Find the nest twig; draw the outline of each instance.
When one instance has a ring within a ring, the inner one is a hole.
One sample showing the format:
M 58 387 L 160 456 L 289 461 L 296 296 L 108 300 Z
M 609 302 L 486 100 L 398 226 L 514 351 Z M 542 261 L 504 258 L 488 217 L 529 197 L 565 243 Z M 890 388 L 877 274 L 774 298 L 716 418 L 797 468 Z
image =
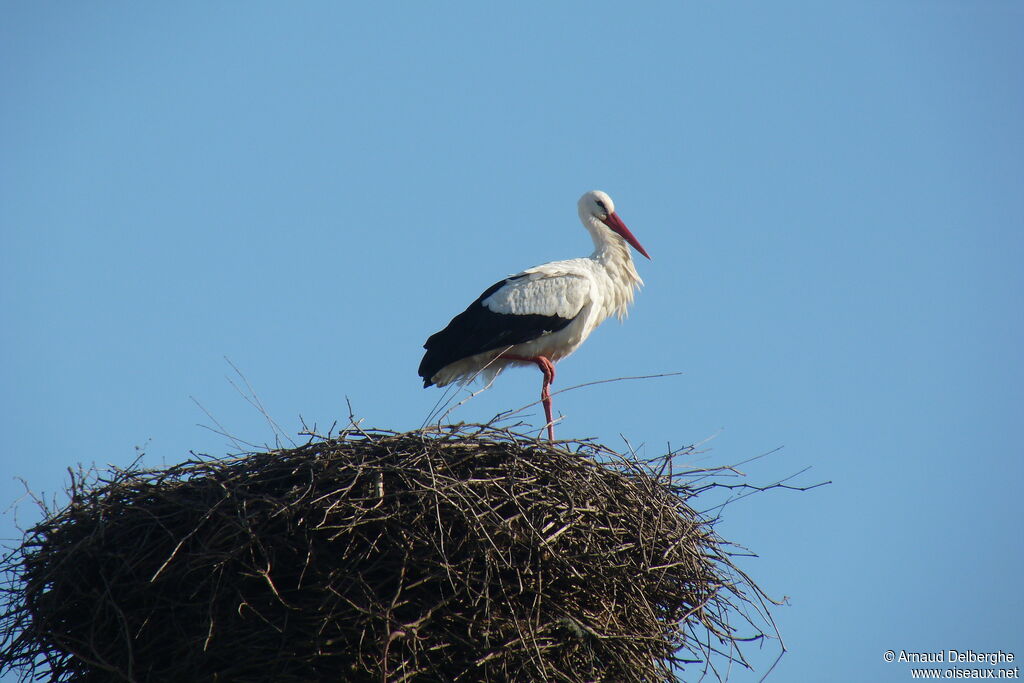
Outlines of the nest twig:
M 673 471 L 679 451 L 649 462 L 590 442 L 544 443 L 492 425 L 459 425 L 406 433 L 356 429 L 331 438 L 314 438 L 300 447 L 219 459 L 201 457 L 161 470 L 134 468 L 72 477 L 68 506 L 48 513 L 0 563 L 0 670 L 18 671 L 23 680 L 108 681 L 668 681 L 701 677 L 733 662 L 746 664 L 740 644 L 775 634 L 764 593 L 731 562 L 730 547 L 714 533 L 713 521 L 690 507 L 691 497 L 715 485 L 715 471 Z

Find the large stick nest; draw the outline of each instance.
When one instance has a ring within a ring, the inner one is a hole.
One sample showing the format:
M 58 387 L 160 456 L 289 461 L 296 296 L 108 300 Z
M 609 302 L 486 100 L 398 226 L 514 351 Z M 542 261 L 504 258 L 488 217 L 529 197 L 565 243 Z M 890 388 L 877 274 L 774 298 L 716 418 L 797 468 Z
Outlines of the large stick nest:
M 710 487 L 707 471 L 672 472 L 679 451 L 649 462 L 584 441 L 550 444 L 489 426 L 462 426 L 410 433 L 354 430 L 294 448 L 221 459 L 197 458 L 177 467 L 73 475 L 68 506 L 48 513 L 0 563 L 5 577 L 0 606 L 0 669 L 55 681 L 667 681 L 702 677 L 722 659 L 744 662 L 736 644 L 771 629 L 760 591 L 731 564 L 728 547 L 689 503 L 694 495 Z M 730 616 L 744 627 L 741 633 L 729 626 Z

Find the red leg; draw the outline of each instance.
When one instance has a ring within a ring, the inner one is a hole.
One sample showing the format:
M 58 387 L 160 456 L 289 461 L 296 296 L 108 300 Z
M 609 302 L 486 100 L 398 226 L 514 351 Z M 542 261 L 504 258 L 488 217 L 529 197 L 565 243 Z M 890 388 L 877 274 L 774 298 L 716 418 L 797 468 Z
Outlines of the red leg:
M 549 440 L 554 441 L 553 421 L 554 423 L 550 390 L 550 386 L 554 379 L 555 371 L 553 363 L 545 357 L 539 356 L 535 361 L 543 372 L 544 378 L 541 396 L 546 416 Z
M 518 361 L 535 363 L 542 372 L 544 376 L 541 395 L 541 400 L 544 407 L 547 425 L 549 440 L 554 441 L 553 416 L 550 388 L 555 376 L 555 369 L 553 363 L 546 357 L 542 356 L 530 357 L 507 354 L 503 354 L 499 358 Z

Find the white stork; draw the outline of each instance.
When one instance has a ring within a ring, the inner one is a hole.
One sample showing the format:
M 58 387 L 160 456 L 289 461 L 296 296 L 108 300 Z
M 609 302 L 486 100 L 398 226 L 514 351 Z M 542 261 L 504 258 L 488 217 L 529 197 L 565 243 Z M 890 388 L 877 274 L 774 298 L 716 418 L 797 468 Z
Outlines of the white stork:
M 612 199 L 603 191 L 589 191 L 578 202 L 579 217 L 593 240 L 596 250 L 588 257 L 547 263 L 505 278 L 488 288 L 463 312 L 454 317 L 444 329 L 428 338 L 418 372 L 427 388 L 433 384 L 442 387 L 456 381 L 468 382 L 480 374 L 489 382 L 506 367 L 536 364 L 544 375 L 541 397 L 545 411 L 549 439 L 554 440 L 550 387 L 555 375 L 554 363 L 575 351 L 598 325 L 613 314 L 623 319 L 637 289 L 643 284 L 635 268 L 627 243 L 647 258 L 651 258 L 616 213 Z

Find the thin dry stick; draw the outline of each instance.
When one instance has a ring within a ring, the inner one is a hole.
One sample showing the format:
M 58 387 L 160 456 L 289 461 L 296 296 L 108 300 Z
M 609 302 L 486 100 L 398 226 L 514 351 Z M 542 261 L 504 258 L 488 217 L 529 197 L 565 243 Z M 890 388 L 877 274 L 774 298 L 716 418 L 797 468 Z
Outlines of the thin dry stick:
M 245 394 L 230 378 L 227 378 L 229 382 L 243 398 L 261 413 L 270 427 L 275 437 L 275 445 L 280 448 L 280 438 L 283 437 L 294 447 L 296 446 L 295 442 L 284 432 L 264 407 L 256 392 L 244 375 L 226 355 L 223 359 L 228 363 L 235 372 L 244 383 L 249 393 Z
M 457 394 L 459 390 L 464 388 L 474 381 L 483 373 L 499 360 L 501 355 L 509 351 L 513 347 L 509 346 L 504 349 L 486 364 L 467 378 L 453 383 L 449 386 L 435 404 L 432 410 L 422 424 L 421 429 L 427 424 L 434 422 L 435 417 L 441 410 L 448 409 L 436 419 L 438 424 L 447 418 L 449 414 L 492 386 L 498 374 L 495 374 L 487 384 L 479 390 L 472 392 L 465 398 L 453 406 L 448 407 Z
M 243 445 L 253 449 L 259 449 L 258 445 L 247 442 L 230 434 L 219 422 L 194 396 L 188 397 L 198 406 L 217 427 L 217 429 L 213 429 L 207 425 L 199 424 L 197 426 L 227 438 L 231 441 L 234 447 L 239 451 L 244 451 Z
M 598 380 L 583 383 L 564 388 L 551 393 L 552 398 L 560 394 L 578 389 L 601 384 L 623 381 L 652 379 L 682 375 L 682 371 L 640 376 L 628 376 Z M 499 413 L 492 418 L 491 422 L 504 420 L 525 410 L 542 403 L 541 399 L 527 404 L 519 408 Z M 565 418 L 560 416 L 554 420 L 555 424 Z M 547 423 L 541 427 L 541 434 L 547 426 Z

